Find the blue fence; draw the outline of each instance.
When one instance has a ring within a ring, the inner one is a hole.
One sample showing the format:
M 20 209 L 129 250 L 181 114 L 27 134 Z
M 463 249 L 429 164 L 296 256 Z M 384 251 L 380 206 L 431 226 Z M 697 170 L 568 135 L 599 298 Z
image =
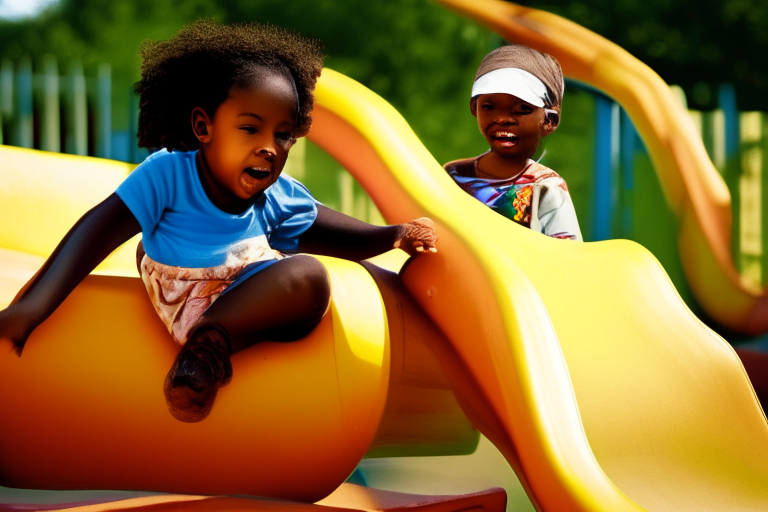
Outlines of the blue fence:
M 111 69 L 109 64 L 101 64 L 94 75 L 86 77 L 79 62 L 72 63 L 65 74 L 61 74 L 56 60 L 50 56 L 41 61 L 33 72 L 32 59 L 24 58 L 15 63 L 5 59 L 0 65 L 0 143 L 78 155 L 86 155 L 139 163 L 148 153 L 136 147 L 135 138 L 138 113 L 138 102 L 131 92 L 125 94 L 130 106 L 130 128 L 125 131 L 112 131 L 112 96 Z
M 588 235 L 590 240 L 604 240 L 618 237 L 631 238 L 633 233 L 634 187 L 633 167 L 636 153 L 645 151 L 645 147 L 629 117 L 623 109 L 610 98 L 599 91 L 578 82 L 568 80 L 567 88 L 586 91 L 595 97 L 594 135 L 593 218 Z M 719 108 L 714 112 L 690 111 L 691 116 L 698 119 L 699 128 L 710 156 L 722 174 L 727 162 L 738 156 L 742 142 L 740 136 L 740 114 L 737 108 L 735 92 L 732 84 L 722 84 L 719 90 Z M 675 88 L 676 94 L 685 105 L 685 97 L 681 89 Z

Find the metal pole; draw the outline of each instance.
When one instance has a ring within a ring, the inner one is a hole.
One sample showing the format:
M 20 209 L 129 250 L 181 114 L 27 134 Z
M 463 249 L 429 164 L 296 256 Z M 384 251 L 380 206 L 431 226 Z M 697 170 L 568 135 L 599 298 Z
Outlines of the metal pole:
M 638 136 L 637 132 L 631 120 L 626 112 L 622 108 L 621 112 L 620 129 L 621 138 L 620 143 L 620 150 L 622 182 L 622 208 L 621 231 L 622 237 L 631 239 L 634 233 L 634 160 Z
M 61 152 L 60 121 L 59 82 L 58 66 L 56 60 L 53 56 L 48 56 L 44 58 L 41 93 L 42 105 L 40 119 L 41 124 L 40 131 L 40 149 L 52 152 Z
M 719 86 L 719 106 L 722 110 L 724 114 L 725 134 L 725 158 L 727 159 L 736 155 L 739 151 L 740 137 L 739 133 L 740 129 L 740 120 L 737 105 L 736 93 L 733 84 L 724 83 Z
M 111 104 L 111 68 L 109 64 L 100 64 L 98 71 L 95 104 L 95 146 L 96 156 L 103 158 L 111 158 L 111 139 L 112 135 Z
M 13 115 L 13 108 L 14 76 L 13 65 L 11 61 L 4 58 L 0 66 L 0 144 L 8 144 L 11 140 L 11 122 Z
M 66 126 L 65 140 L 66 152 L 71 154 L 82 155 L 87 155 L 88 147 L 87 108 L 86 83 L 82 67 L 78 60 L 72 63 L 67 81 Z
M 597 241 L 611 238 L 613 215 L 616 207 L 617 185 L 614 175 L 618 169 L 619 159 L 619 105 L 603 95 L 595 95 L 596 107 L 595 167 L 594 184 L 594 214 L 592 239 Z
M 19 63 L 16 75 L 15 94 L 15 124 L 13 144 L 20 147 L 29 148 L 33 148 L 33 96 L 32 65 L 29 57 L 23 57 Z

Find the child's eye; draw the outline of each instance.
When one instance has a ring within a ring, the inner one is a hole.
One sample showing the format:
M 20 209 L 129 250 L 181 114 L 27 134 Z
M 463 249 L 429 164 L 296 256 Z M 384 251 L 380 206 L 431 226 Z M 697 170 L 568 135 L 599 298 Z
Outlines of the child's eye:
M 481 107 L 483 110 L 490 111 L 494 109 L 494 106 L 490 104 L 483 104 Z
M 241 130 L 249 134 L 255 134 L 257 130 L 256 129 L 255 127 L 249 126 L 243 126 L 239 128 L 241 129 Z
M 292 133 L 293 132 L 276 132 L 275 136 L 277 140 L 283 142 L 287 142 L 291 139 Z

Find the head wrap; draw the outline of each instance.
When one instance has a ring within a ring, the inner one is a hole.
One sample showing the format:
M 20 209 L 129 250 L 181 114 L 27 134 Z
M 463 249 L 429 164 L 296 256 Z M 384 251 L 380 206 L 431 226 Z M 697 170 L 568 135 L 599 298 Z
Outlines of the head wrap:
M 564 81 L 560 64 L 552 56 L 522 45 L 513 44 L 498 48 L 487 55 L 481 63 L 477 72 L 472 92 L 473 98 L 480 94 L 502 93 L 511 94 L 535 106 L 550 108 L 561 107 L 564 88 Z

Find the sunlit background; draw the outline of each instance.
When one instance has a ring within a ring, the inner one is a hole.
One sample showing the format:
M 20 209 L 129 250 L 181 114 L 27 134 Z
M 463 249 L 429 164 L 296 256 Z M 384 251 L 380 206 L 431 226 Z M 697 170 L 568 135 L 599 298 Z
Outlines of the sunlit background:
M 15 20 L 37 16 L 44 10 L 57 4 L 59 0 L 0 0 L 0 18 L 8 20 Z

